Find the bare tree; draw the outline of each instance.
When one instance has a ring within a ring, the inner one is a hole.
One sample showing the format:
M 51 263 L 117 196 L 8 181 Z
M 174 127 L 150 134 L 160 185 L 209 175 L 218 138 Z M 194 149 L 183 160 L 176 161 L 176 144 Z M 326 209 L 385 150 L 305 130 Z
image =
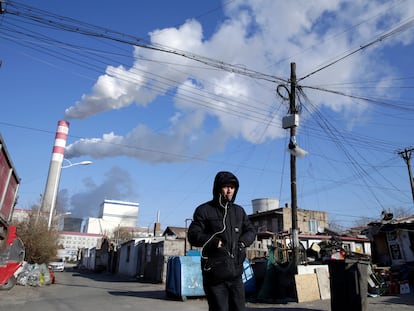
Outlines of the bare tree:
M 407 217 L 413 215 L 412 212 L 412 210 L 408 208 L 398 207 L 396 207 L 392 209 L 393 214 L 394 218 L 402 218 Z
M 25 246 L 25 254 L 26 252 L 25 260 L 31 264 L 36 263 L 40 264 L 49 262 L 56 257 L 58 246 L 58 233 L 53 230 L 48 230 L 48 224 L 47 219 L 43 217 L 39 217 L 35 214 L 30 214 L 28 219 L 23 220 L 16 223 L 17 231 L 18 236 L 21 238 Z

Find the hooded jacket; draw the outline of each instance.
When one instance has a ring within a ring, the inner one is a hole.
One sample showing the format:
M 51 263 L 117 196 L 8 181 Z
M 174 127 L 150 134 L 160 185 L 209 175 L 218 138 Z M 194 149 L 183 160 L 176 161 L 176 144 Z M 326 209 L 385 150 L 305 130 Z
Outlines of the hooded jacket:
M 195 211 L 193 216 L 193 220 L 188 229 L 188 239 L 191 244 L 196 247 L 202 247 L 202 259 L 206 260 L 211 257 L 229 256 L 234 258 L 234 262 L 241 275 L 243 262 L 246 256 L 244 248 L 252 244 L 255 238 L 256 232 L 247 215 L 242 207 L 234 203 L 239 187 L 239 182 L 236 176 L 230 172 L 223 171 L 218 172 L 214 180 L 213 189 L 213 199 L 198 206 Z M 235 185 L 235 192 L 230 202 L 221 197 L 221 187 L 230 184 Z M 222 241 L 222 247 L 218 248 L 219 241 Z

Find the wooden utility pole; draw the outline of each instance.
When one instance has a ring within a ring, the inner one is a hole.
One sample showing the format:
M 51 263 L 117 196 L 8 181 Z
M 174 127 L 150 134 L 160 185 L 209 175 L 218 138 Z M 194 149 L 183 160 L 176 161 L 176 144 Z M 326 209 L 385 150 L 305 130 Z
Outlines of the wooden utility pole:
M 411 169 L 411 165 L 410 163 L 411 157 L 411 153 L 414 149 L 414 148 L 405 148 L 404 150 L 400 151 L 398 151 L 398 153 L 405 161 L 407 165 L 409 176 L 411 188 L 412 195 L 413 201 L 414 203 L 414 181 Z
M 297 211 L 297 200 L 296 177 L 296 156 L 291 152 L 290 159 L 290 167 L 291 189 L 291 201 L 292 223 L 292 242 L 291 240 L 292 248 L 292 259 L 294 267 L 294 273 L 297 274 L 298 258 L 298 251 L 299 239 L 298 234 Z M 296 115 L 297 113 L 295 98 L 296 96 L 296 63 L 291 63 L 290 89 L 289 98 L 290 105 L 289 108 L 291 115 Z M 296 144 L 296 126 L 292 126 L 290 129 L 290 144 Z

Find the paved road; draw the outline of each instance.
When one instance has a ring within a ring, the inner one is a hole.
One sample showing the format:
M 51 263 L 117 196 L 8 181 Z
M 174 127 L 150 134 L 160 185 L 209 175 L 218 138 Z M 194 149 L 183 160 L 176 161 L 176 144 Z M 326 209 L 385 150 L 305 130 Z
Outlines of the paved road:
M 185 302 L 167 297 L 164 284 L 147 284 L 121 278 L 116 278 L 108 274 L 95 274 L 74 270 L 69 270 L 61 273 L 56 273 L 56 284 L 39 287 L 21 286 L 17 285 L 11 291 L 0 291 L 0 311 L 23 311 L 88 310 L 111 311 L 115 310 L 166 311 L 208 311 L 207 304 L 204 298 L 188 298 Z M 368 297 L 368 311 L 412 311 L 414 306 L 414 294 L 412 290 L 411 294 L 390 296 L 383 296 L 374 298 Z M 329 299 L 311 302 L 301 303 L 291 302 L 284 304 L 269 304 L 247 303 L 247 311 L 271 311 L 275 310 L 310 311 L 331 311 Z

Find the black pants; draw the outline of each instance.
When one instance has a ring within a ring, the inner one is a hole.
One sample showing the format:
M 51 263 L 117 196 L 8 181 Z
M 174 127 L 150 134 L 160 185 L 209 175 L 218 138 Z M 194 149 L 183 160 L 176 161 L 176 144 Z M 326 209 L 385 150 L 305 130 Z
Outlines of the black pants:
M 241 276 L 229 281 L 224 282 L 216 285 L 211 285 L 204 281 L 203 282 L 204 289 L 207 299 L 209 307 L 209 311 L 245 311 L 245 291 L 243 282 Z

